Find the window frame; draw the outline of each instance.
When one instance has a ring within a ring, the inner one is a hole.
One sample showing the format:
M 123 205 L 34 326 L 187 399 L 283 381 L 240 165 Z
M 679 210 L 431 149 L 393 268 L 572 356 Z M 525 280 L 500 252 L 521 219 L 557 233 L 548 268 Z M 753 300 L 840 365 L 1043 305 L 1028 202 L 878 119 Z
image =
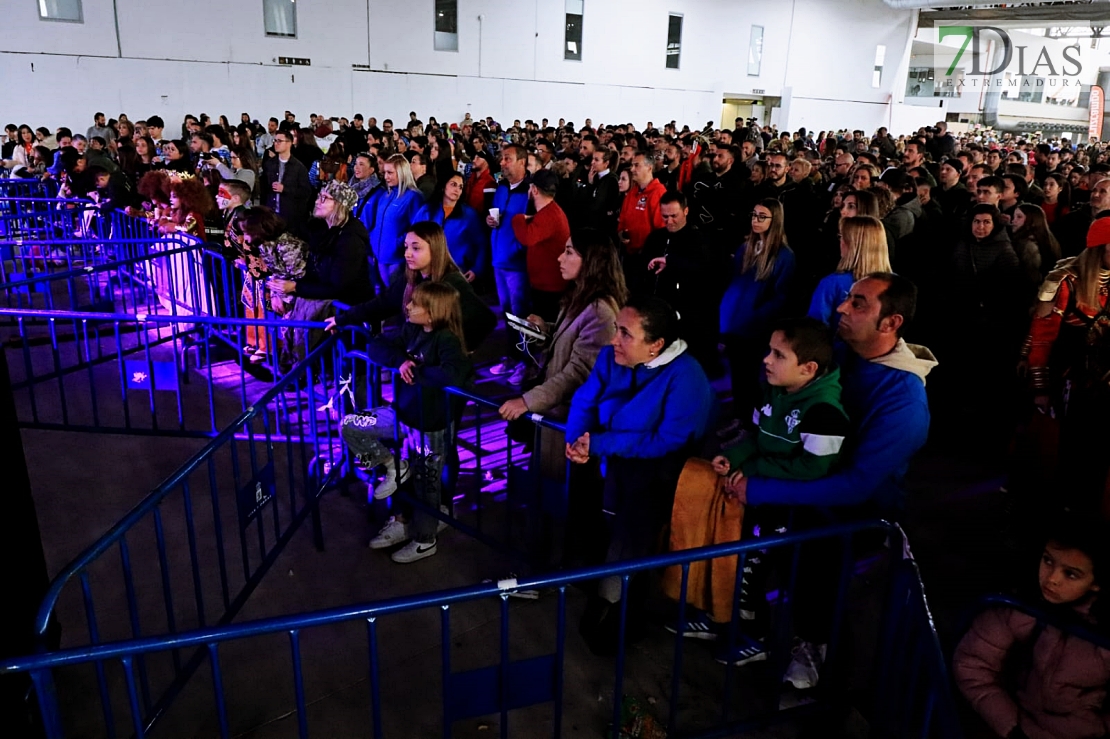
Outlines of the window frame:
M 432 0 L 433 10 L 433 50 L 439 52 L 458 53 L 458 0 Z M 438 24 L 440 14 L 440 3 L 453 3 L 454 31 L 438 31 Z
M 84 24 L 83 5 L 83 0 L 73 0 L 76 4 L 78 17 L 76 19 L 70 18 L 52 17 L 48 15 L 43 15 L 43 11 L 45 6 L 43 0 L 36 0 L 38 15 L 40 21 Z
M 684 30 L 684 13 L 668 12 L 668 19 L 666 49 L 665 62 L 665 69 L 681 70 L 681 58 L 682 38 Z M 677 46 L 677 50 L 675 54 L 671 55 L 671 21 L 675 18 L 679 19 L 679 29 Z M 673 66 L 670 65 L 670 60 L 673 56 L 677 63 Z
M 753 24 L 750 29 L 747 71 L 747 76 L 759 77 L 761 73 L 763 46 L 765 27 L 761 25 L 755 25 Z M 753 65 L 752 57 L 753 51 L 757 41 L 756 34 L 758 28 L 758 58 L 754 61 L 755 71 L 752 71 Z
M 297 15 L 297 8 L 294 0 L 289 0 L 289 4 L 292 9 L 292 34 L 288 34 L 273 32 L 267 29 L 267 12 L 269 4 L 273 2 L 281 2 L 284 0 L 262 0 L 263 8 L 263 27 L 264 37 L 276 39 L 297 39 L 299 34 L 299 23 Z
M 583 58 L 584 14 L 584 4 L 585 0 L 565 0 L 564 7 L 564 41 L 563 43 L 564 61 L 572 61 L 581 62 Z M 571 53 L 569 49 L 569 45 L 572 41 L 568 36 L 570 24 L 568 20 L 572 15 L 576 15 L 578 19 L 577 24 L 577 51 L 574 56 L 569 56 Z M 573 13 L 569 12 L 572 2 L 576 5 L 580 13 Z

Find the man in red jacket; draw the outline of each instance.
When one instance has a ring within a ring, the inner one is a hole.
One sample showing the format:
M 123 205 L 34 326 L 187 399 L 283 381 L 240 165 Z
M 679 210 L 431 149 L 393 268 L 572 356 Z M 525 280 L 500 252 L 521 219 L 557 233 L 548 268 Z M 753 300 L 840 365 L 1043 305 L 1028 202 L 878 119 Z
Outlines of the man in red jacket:
M 559 312 L 560 301 L 568 284 L 562 277 L 558 260 L 570 237 L 570 229 L 566 215 L 554 199 L 558 184 L 558 176 L 553 172 L 542 169 L 533 174 L 529 192 L 529 197 L 535 209 L 535 215 L 516 214 L 511 223 L 515 237 L 526 249 L 526 264 L 531 291 L 533 312 L 550 324 L 554 324 Z
M 666 191 L 665 186 L 654 178 L 653 161 L 648 155 L 641 152 L 636 154 L 632 160 L 631 175 L 633 183 L 623 202 L 618 222 L 618 235 L 628 255 L 638 255 L 651 232 L 664 226 L 660 208 L 660 200 Z
M 480 214 L 484 216 L 487 210 L 487 205 L 496 187 L 496 183 L 489 170 L 489 162 L 481 155 L 475 157 L 471 172 L 464 186 L 464 193 L 463 197 L 464 203 Z

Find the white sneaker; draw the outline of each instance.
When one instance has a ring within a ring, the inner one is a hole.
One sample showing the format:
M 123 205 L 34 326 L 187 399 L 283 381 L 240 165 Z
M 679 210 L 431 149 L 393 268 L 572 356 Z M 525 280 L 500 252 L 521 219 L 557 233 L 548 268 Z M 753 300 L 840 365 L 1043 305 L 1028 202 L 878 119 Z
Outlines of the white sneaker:
M 819 676 L 819 670 L 823 663 L 828 645 L 816 645 L 809 642 L 799 640 L 792 653 L 792 660 L 786 671 L 783 680 L 793 685 L 796 689 L 803 690 L 813 688 L 818 684 Z
M 521 363 L 514 359 L 510 358 L 503 358 L 501 362 L 490 367 L 489 370 L 490 374 L 497 376 L 505 375 L 513 373 Z
M 377 500 L 388 498 L 396 492 L 399 484 L 407 479 L 409 471 L 409 464 L 407 460 L 401 458 L 399 471 L 396 467 L 396 462 L 386 462 L 384 479 L 374 487 L 373 498 Z
M 394 517 L 390 517 L 385 525 L 369 543 L 369 548 L 374 549 L 382 549 L 390 547 L 403 542 L 409 539 L 408 525 Z
M 397 563 L 410 563 L 435 555 L 437 551 L 437 543 L 434 539 L 430 544 L 422 544 L 414 540 L 409 542 L 406 546 L 393 553 L 391 559 Z
M 526 364 L 520 362 L 510 375 L 508 380 L 508 384 L 517 387 L 521 386 L 525 380 L 528 372 L 528 368 Z
M 449 528 L 449 524 L 442 520 L 437 521 L 437 534 L 442 532 Z M 439 510 L 444 516 L 453 516 L 447 505 L 440 505 Z

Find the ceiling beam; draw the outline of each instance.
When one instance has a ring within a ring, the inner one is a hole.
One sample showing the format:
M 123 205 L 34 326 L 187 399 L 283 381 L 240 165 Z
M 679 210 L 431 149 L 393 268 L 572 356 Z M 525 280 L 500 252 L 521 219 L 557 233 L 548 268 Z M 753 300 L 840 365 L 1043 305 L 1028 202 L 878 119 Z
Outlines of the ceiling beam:
M 922 10 L 919 15 L 919 27 L 931 27 L 937 22 L 968 21 L 1002 23 L 1010 27 L 1020 24 L 1035 27 L 1039 24 L 1057 26 L 1067 22 L 1093 23 L 1097 21 L 1099 26 L 1110 25 L 1110 2 L 1092 2 L 1087 4 L 1071 3 L 1052 5 L 1045 4 L 1000 8 L 957 8 L 937 10 Z

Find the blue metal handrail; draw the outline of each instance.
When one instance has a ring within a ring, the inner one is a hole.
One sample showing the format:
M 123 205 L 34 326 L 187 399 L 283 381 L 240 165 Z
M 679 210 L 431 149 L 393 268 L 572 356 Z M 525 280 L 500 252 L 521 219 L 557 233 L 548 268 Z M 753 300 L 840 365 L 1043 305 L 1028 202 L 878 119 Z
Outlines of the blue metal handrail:
M 440 613 L 443 659 L 443 736 L 450 736 L 452 722 L 473 715 L 501 712 L 501 736 L 508 736 L 508 712 L 539 702 L 554 703 L 554 736 L 561 736 L 568 586 L 611 576 L 621 579 L 625 599 L 629 580 L 637 574 L 666 567 L 681 567 L 685 582 L 692 562 L 733 556 L 741 561 L 754 550 L 792 549 L 796 555 L 803 544 L 825 540 L 841 541 L 847 553 L 854 536 L 878 531 L 897 537 L 899 530 L 880 520 L 854 523 L 672 553 L 567 572 L 535 576 L 246 622 L 241 624 L 199 628 L 159 638 L 146 637 L 0 661 L 0 673 L 29 672 L 36 688 L 48 738 L 58 739 L 63 735 L 59 701 L 53 690 L 52 670 L 68 666 L 116 661 L 123 665 L 133 724 L 140 736 L 148 725 L 142 717 L 134 669 L 153 653 L 191 649 L 210 658 L 214 692 L 213 699 L 221 737 L 232 736 L 219 649 L 225 642 L 286 632 L 290 640 L 297 720 L 300 737 L 309 736 L 301 647 L 303 630 L 361 620 L 367 623 L 373 736 L 383 737 L 379 643 L 376 637 L 379 618 L 433 607 Z M 909 632 L 914 644 L 923 645 L 921 683 L 896 680 L 881 685 L 876 700 L 886 702 L 877 707 L 898 723 L 873 724 L 877 736 L 959 737 L 959 728 L 945 698 L 948 688 L 943 671 L 937 676 L 928 666 L 944 662 L 933 646 L 931 625 L 920 616 L 928 611 L 919 590 L 910 589 L 917 573 L 911 561 L 898 565 L 890 599 L 903 607 L 888 609 L 879 652 L 888 662 L 902 656 L 889 651 L 898 645 L 886 641 L 894 626 Z M 501 664 L 466 672 L 452 672 L 449 653 L 452 647 L 451 612 L 458 604 L 500 598 L 501 624 Z M 555 654 L 512 662 L 508 655 L 509 595 L 521 590 L 555 589 L 557 597 Z M 734 668 L 727 667 L 722 722 L 696 736 L 729 736 L 745 726 L 760 725 L 794 715 L 789 711 L 776 711 L 740 722 L 727 720 L 731 692 L 727 686 Z M 613 691 L 613 728 L 620 726 L 625 648 L 626 610 L 622 605 Z M 677 735 L 678 681 L 686 640 L 676 635 L 670 735 Z M 513 678 L 543 681 L 522 703 L 520 697 L 511 700 L 505 682 Z M 480 698 L 481 708 L 460 706 L 459 692 L 472 696 L 479 682 L 494 695 Z M 767 676 L 772 685 L 781 679 L 782 664 Z M 838 596 L 836 621 L 846 605 Z M 790 595 L 779 600 L 789 610 Z M 896 733 L 886 730 L 896 725 L 904 729 Z M 826 698 L 835 701 L 835 691 Z
M 886 521 L 874 520 L 832 526 L 792 533 L 678 551 L 620 562 L 463 587 L 309 612 L 295 615 L 265 618 L 232 625 L 193 630 L 163 637 L 151 637 L 61 650 L 48 653 L 22 656 L 0 661 L 0 674 L 48 668 L 93 661 L 99 661 L 172 648 L 182 648 L 315 626 L 329 625 L 353 619 L 380 616 L 429 607 L 443 607 L 491 596 L 500 596 L 519 591 L 557 588 L 608 577 L 617 577 L 769 549 L 792 546 L 817 539 L 837 539 L 870 531 L 897 532 L 896 528 Z M 39 627 L 44 626 L 40 610 Z

